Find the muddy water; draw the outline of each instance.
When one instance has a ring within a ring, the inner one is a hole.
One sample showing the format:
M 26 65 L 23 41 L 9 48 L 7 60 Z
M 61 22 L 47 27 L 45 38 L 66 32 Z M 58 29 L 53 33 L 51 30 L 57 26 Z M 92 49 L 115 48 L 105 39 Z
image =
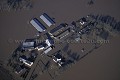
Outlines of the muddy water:
M 75 65 L 63 74 L 60 76 L 58 77 L 61 78 L 56 80 L 62 80 L 60 79 L 65 80 L 119 80 L 120 78 L 119 76 L 120 72 L 120 63 L 119 58 L 120 60 L 120 53 L 119 55 L 120 49 L 119 50 L 120 45 L 119 44 L 118 46 L 120 38 L 115 38 L 109 41 L 111 42 L 109 44 L 105 44 L 101 47 L 99 49 L 95 50 L 90 54 L 86 56 L 86 57 L 81 60 Z
M 29 20 L 33 18 L 33 17 L 37 17 L 44 12 L 48 13 L 51 17 L 54 17 L 56 22 L 57 22 L 57 26 L 59 23 L 66 22 L 70 23 L 74 20 L 76 20 L 91 13 L 100 14 L 108 14 L 114 17 L 118 20 L 120 20 L 120 13 L 119 9 L 120 5 L 119 6 L 120 1 L 118 0 L 93 0 L 95 1 L 94 5 L 88 6 L 87 3 L 88 0 L 51 0 L 53 1 L 47 0 L 35 0 L 34 3 L 34 8 L 30 10 L 26 10 L 15 12 L 14 11 L 8 12 L 0 12 L 0 58 L 1 60 L 5 60 L 12 52 L 18 45 L 14 40 L 24 40 L 24 39 L 33 37 L 37 31 L 29 24 Z M 69 70 L 63 74 L 64 75 L 59 76 L 57 80 L 101 80 L 120 80 L 119 73 L 120 75 L 120 61 L 119 63 L 120 56 L 119 51 L 120 53 L 119 44 L 120 38 L 113 38 L 112 40 L 111 38 L 111 43 L 106 45 L 95 51 L 91 54 L 86 57 L 77 64 L 74 66 Z M 46 79 L 41 79 L 44 80 Z

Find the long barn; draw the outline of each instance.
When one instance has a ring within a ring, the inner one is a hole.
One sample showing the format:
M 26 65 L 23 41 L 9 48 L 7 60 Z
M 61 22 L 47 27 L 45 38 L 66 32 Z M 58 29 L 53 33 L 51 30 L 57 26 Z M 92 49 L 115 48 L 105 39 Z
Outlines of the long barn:
M 51 27 L 49 26 L 55 25 L 55 24 L 54 20 L 45 13 L 43 13 L 40 17 L 40 18 L 46 25 L 47 23 L 47 27 L 48 26 Z
M 33 19 L 29 22 L 40 32 L 42 32 L 46 30 L 46 27 L 36 18 Z

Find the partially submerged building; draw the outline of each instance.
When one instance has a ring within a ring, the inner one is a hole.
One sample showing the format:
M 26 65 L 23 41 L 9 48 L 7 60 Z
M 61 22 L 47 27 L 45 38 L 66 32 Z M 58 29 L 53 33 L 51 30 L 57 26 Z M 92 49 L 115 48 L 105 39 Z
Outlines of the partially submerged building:
M 53 48 L 51 46 L 49 47 L 48 48 L 44 50 L 44 54 L 46 54 L 52 50 Z
M 50 33 L 54 36 L 55 36 L 62 32 L 66 29 L 66 26 L 61 24 L 60 25 L 51 30 Z
M 25 57 L 27 56 L 22 55 L 24 56 L 20 56 L 19 60 L 21 61 L 19 62 L 23 62 L 25 65 L 29 66 L 29 67 L 33 65 L 33 62 L 31 61 L 27 58 Z
M 53 45 L 54 43 L 55 42 L 49 39 L 46 39 L 46 44 L 49 46 Z
M 29 22 L 40 32 L 42 32 L 46 30 L 46 27 L 36 18 L 33 19 Z
M 55 21 L 45 13 L 43 13 L 40 17 L 40 18 L 46 25 L 50 27 L 50 26 L 55 25 Z
M 47 45 L 46 43 L 41 43 L 37 45 L 35 49 L 37 49 L 39 51 L 44 49 L 48 46 Z
M 69 29 L 66 30 L 55 36 L 57 39 L 61 39 L 69 35 L 70 33 Z
M 50 40 L 53 45 L 54 43 L 54 39 L 53 41 L 52 35 L 51 35 L 48 33 L 44 34 L 46 35 L 46 38 Z
M 34 49 L 35 47 L 35 42 L 33 41 L 29 42 L 23 42 L 22 45 L 22 50 L 26 50 L 24 51 L 28 50 L 29 51 Z
M 60 54 L 55 54 L 53 57 L 53 61 L 59 65 L 60 66 L 62 66 L 65 62 L 65 58 Z
M 21 72 L 25 71 L 26 67 L 25 69 L 24 65 L 17 65 L 16 70 L 15 68 L 15 73 L 18 74 L 23 73 Z
M 45 41 L 37 45 L 35 49 L 39 50 L 38 51 L 47 49 L 48 48 L 54 44 L 54 41 L 49 39 L 46 39 Z
M 47 39 L 43 42 L 38 45 L 37 46 L 36 48 L 38 51 L 43 50 L 43 54 L 47 54 L 49 52 L 53 49 L 54 41 L 51 37 L 49 33 L 47 33 L 45 34 Z
M 87 22 L 86 18 L 82 17 L 84 18 L 81 18 L 81 19 L 76 22 L 78 22 L 82 25 L 86 24 Z

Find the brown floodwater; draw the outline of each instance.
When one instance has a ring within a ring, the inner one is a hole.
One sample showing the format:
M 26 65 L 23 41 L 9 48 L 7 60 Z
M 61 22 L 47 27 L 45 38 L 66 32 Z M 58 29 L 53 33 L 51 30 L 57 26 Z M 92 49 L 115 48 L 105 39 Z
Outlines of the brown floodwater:
M 89 14 L 93 13 L 94 14 L 101 14 L 110 15 L 114 17 L 115 17 L 115 19 L 119 21 L 120 19 L 120 0 L 94 0 L 94 4 L 90 6 L 86 4 L 90 0 L 51 0 L 35 0 L 34 2 L 33 0 L 34 7 L 30 10 L 24 10 L 16 12 L 12 11 L 9 12 L 5 11 L 6 12 L 0 12 L 0 60 L 5 60 L 11 55 L 14 50 L 18 45 L 18 43 L 14 41 L 17 40 L 23 40 L 27 38 L 32 38 L 36 33 L 38 31 L 33 28 L 29 23 L 30 20 L 35 17 L 39 18 L 40 15 L 45 12 L 46 13 L 52 17 L 55 18 L 57 25 L 63 22 L 71 23 L 71 22 Z M 56 78 L 56 80 L 120 80 L 120 55 L 120 37 L 114 37 L 111 39 L 109 44 L 104 44 L 103 46 L 96 50 L 95 51 L 84 58 L 68 70 L 61 75 Z M 75 45 L 78 47 L 71 47 L 77 51 L 77 49 L 81 48 L 81 46 Z M 41 80 L 49 80 L 46 78 L 42 78 L 44 79 L 38 79 Z

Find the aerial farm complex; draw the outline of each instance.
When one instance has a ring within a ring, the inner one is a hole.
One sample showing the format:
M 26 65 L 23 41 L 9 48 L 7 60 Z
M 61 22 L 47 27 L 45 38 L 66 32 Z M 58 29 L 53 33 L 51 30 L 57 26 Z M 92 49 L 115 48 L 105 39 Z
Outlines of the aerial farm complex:
M 48 74 L 50 78 L 55 80 L 55 78 L 69 68 L 71 68 L 72 65 L 75 64 L 83 58 L 88 54 L 90 53 L 101 46 L 102 46 L 103 43 L 107 43 L 109 42 L 108 39 L 110 35 L 114 36 L 119 34 L 120 30 L 120 22 L 118 22 L 112 17 L 108 15 L 95 15 L 91 14 L 81 18 L 79 20 L 75 21 L 74 20 L 71 24 L 63 23 L 56 25 L 56 24 L 55 20 L 46 13 L 44 13 L 40 15 L 39 18 L 34 18 L 29 21 L 30 28 L 34 27 L 38 32 L 37 33 L 32 39 L 25 39 L 25 41 L 19 44 L 19 45 L 16 49 L 11 55 L 8 60 L 7 64 L 7 68 L 11 71 L 12 75 L 14 75 L 17 80 L 39 80 L 36 78 L 40 78 L 38 79 L 41 80 L 40 77 L 44 75 Z M 80 45 L 83 45 L 83 43 L 87 43 L 85 45 L 90 46 L 86 48 L 84 47 L 82 47 L 80 48 L 81 52 L 80 53 L 72 52 L 72 50 L 69 50 L 69 47 L 72 46 L 73 43 L 76 43 Z

